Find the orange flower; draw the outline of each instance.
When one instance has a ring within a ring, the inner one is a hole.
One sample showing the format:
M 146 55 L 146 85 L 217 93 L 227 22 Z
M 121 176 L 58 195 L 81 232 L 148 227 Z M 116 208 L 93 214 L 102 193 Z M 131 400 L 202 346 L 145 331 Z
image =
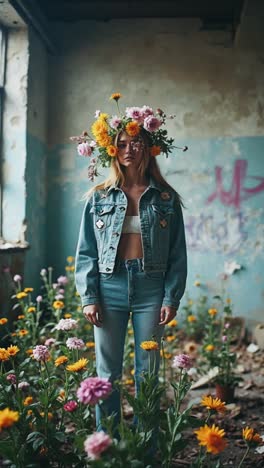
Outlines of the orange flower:
M 252 428 L 249 428 L 248 426 L 244 428 L 243 427 L 242 434 L 243 438 L 246 442 L 249 445 L 253 445 L 251 446 L 263 444 L 263 441 L 260 435 Z
M 63 356 L 59 356 L 55 361 L 55 366 L 57 367 L 67 362 L 68 360 L 67 356 L 61 355 Z
M 133 385 L 134 384 L 134 380 L 132 379 L 127 378 L 124 382 L 125 385 Z
M 141 348 L 147 351 L 153 350 L 157 350 L 159 348 L 159 344 L 155 341 L 143 341 L 140 345 Z
M 159 146 L 154 145 L 150 148 L 150 152 L 151 156 L 156 157 L 154 156 L 158 156 L 161 152 L 161 147 Z
M 16 294 L 16 296 L 18 299 L 22 299 L 28 296 L 27 295 L 25 292 L 20 292 Z
M 86 347 L 89 349 L 91 349 L 95 347 L 95 343 L 93 342 L 86 342 Z
M 215 346 L 211 344 L 208 344 L 205 348 L 206 351 L 211 352 L 215 350 Z
M 6 409 L 0 410 L 0 433 L 2 429 L 5 428 L 12 426 L 14 422 L 18 421 L 19 417 L 19 413 L 17 411 L 13 411 L 8 408 L 4 408 Z
M 26 349 L 26 354 L 31 355 L 33 354 L 33 349 L 28 349 L 27 351 Z
M 71 265 L 65 267 L 66 272 L 67 271 L 74 271 L 75 270 L 75 266 L 69 266 Z
M 84 369 L 86 366 L 88 362 L 88 359 L 84 358 L 81 358 L 76 362 L 72 364 L 67 366 L 66 369 L 71 372 L 78 372 Z
M 31 396 L 29 396 L 25 398 L 23 402 L 24 406 L 27 406 L 33 403 L 33 397 Z
M 175 340 L 176 338 L 176 336 L 174 335 L 170 335 L 166 337 L 166 341 L 169 342 L 171 342 Z
M 193 315 L 188 315 L 187 317 L 187 321 L 190 323 L 195 322 L 197 320 L 195 316 Z
M 170 321 L 167 325 L 170 327 L 176 327 L 178 325 L 178 321 L 175 319 L 174 319 Z
M 209 395 L 210 396 L 203 396 L 202 398 L 201 405 L 206 407 L 206 408 L 210 410 L 214 410 L 218 412 L 225 412 L 226 408 L 225 406 L 225 402 L 222 401 L 218 398 L 213 398 L 213 397 Z
M 64 316 L 65 319 L 73 317 L 72 316 L 72 314 L 68 313 L 65 313 Z
M 217 313 L 218 312 L 216 308 L 211 308 L 208 310 L 208 314 L 212 317 L 214 317 Z
M 18 320 L 21 320 L 25 318 L 25 315 L 21 314 L 23 315 L 19 315 L 18 318 L 17 316 Z
M 140 127 L 138 123 L 139 122 L 133 121 L 127 124 L 125 128 L 126 132 L 128 135 L 133 137 L 138 135 L 140 131 Z
M 68 256 L 66 260 L 67 260 L 67 262 L 71 264 L 72 263 L 74 263 L 72 262 L 76 259 L 75 258 L 74 256 Z
M 53 418 L 53 414 L 50 412 L 48 412 L 47 417 L 48 415 L 48 420 L 52 420 Z M 40 416 L 44 418 L 45 416 L 45 412 L 40 412 Z
M 112 138 L 107 134 L 109 133 L 105 132 L 100 134 L 99 133 L 96 137 L 96 140 L 99 145 L 99 146 L 106 147 L 112 144 Z
M 24 329 L 22 329 L 18 331 L 18 335 L 22 337 L 23 336 L 27 335 L 29 333 L 28 330 Z
M 91 128 L 91 130 L 94 136 L 96 137 L 101 134 L 106 133 L 108 128 L 107 125 L 107 123 L 102 119 L 97 119 L 93 124 Z
M 218 428 L 214 423 L 211 427 L 206 424 L 205 426 L 199 428 L 198 430 L 194 431 L 199 441 L 199 445 L 206 446 L 206 451 L 214 454 L 218 454 L 226 448 L 227 442 L 224 438 L 225 434 L 225 430 Z
M 0 348 L 0 361 L 8 361 L 10 357 L 9 353 L 8 352 L 5 348 Z
M 108 146 L 107 146 L 106 150 L 108 155 L 112 157 L 116 157 L 118 152 L 118 148 L 116 146 L 112 145 Z
M 32 292 L 35 290 L 31 287 L 26 287 L 28 288 L 24 288 L 24 292 L 27 293 Z
M 0 325 L 3 325 L 7 323 L 8 321 L 8 319 L 6 318 L 1 318 L 0 321 Z
M 53 306 L 56 310 L 58 309 L 62 309 L 64 306 L 64 302 L 59 300 L 57 300 L 53 302 Z
M 8 352 L 10 356 L 14 356 L 21 350 L 17 347 L 19 346 L 12 345 L 7 348 L 7 352 Z
M 119 93 L 114 93 L 110 96 L 110 100 L 115 100 L 116 102 L 123 96 Z
M 29 313 L 34 313 L 36 310 L 37 309 L 33 306 L 32 306 L 28 308 L 27 311 Z

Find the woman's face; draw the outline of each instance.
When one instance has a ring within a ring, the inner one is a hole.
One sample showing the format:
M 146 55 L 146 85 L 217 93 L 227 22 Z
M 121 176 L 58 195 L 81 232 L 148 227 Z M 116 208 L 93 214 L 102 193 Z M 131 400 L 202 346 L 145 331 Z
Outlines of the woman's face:
M 142 160 L 144 153 L 144 142 L 140 135 L 133 137 L 129 136 L 126 132 L 122 132 L 119 136 L 117 144 L 118 149 L 118 153 L 117 157 L 120 164 L 126 167 L 133 167 L 138 168 Z

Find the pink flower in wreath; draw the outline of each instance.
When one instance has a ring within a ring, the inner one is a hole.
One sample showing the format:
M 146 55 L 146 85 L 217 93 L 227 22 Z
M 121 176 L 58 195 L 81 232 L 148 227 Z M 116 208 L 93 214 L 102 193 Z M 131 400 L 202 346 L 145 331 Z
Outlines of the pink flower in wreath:
M 144 126 L 145 130 L 149 131 L 150 133 L 154 132 L 158 130 L 162 123 L 159 119 L 153 116 L 149 116 L 145 118 L 144 121 L 143 128 Z

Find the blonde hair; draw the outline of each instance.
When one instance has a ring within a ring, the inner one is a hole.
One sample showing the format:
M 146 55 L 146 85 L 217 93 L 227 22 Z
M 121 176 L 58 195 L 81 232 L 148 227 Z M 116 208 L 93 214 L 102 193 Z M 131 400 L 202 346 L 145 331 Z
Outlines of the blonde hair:
M 152 177 L 155 181 L 159 183 L 163 186 L 171 189 L 175 191 L 165 179 L 162 175 L 159 167 L 155 157 L 150 155 L 150 147 L 148 138 L 146 133 L 141 132 L 140 135 L 144 143 L 143 150 L 144 154 L 138 169 L 138 171 L 141 177 L 146 176 L 147 178 Z M 85 200 L 91 197 L 92 193 L 96 191 L 109 189 L 108 188 L 113 185 L 122 186 L 125 182 L 125 176 L 123 168 L 120 164 L 117 157 L 113 157 L 111 162 L 110 171 L 109 175 L 103 182 L 98 184 L 93 187 L 86 192 L 81 200 Z M 114 142 L 116 146 L 120 135 L 125 131 L 120 131 L 116 136 Z M 180 195 L 176 192 L 177 197 L 179 204 L 183 205 L 182 200 Z

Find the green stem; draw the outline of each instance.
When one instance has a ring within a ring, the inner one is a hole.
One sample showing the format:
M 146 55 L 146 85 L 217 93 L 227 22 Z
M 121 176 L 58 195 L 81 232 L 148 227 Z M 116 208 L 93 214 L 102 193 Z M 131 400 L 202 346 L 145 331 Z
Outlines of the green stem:
M 241 468 L 243 463 L 249 452 L 250 448 L 251 447 L 247 446 L 247 449 L 241 461 L 240 460 L 240 465 L 239 463 L 238 468 Z

